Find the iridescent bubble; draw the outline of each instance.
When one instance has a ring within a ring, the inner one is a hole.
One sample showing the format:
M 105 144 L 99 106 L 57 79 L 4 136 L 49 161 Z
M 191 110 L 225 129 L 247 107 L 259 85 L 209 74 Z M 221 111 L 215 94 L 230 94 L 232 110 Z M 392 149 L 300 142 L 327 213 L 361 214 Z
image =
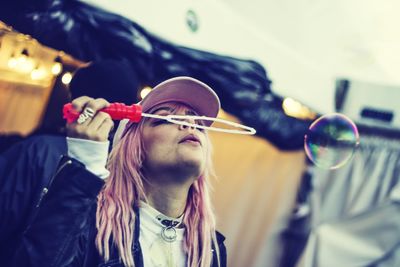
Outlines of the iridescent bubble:
M 304 145 L 306 154 L 311 161 L 317 166 L 324 169 L 335 169 L 339 168 L 348 162 L 352 158 L 356 148 L 359 143 L 359 134 L 356 125 L 347 117 L 342 114 L 336 113 L 327 114 L 319 118 L 312 123 L 305 137 L 305 141 Z

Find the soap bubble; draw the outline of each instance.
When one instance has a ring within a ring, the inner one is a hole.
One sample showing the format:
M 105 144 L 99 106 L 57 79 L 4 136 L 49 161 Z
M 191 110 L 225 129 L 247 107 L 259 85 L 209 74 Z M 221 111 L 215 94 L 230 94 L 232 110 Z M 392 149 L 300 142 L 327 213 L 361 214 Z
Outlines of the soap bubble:
M 304 145 L 306 154 L 311 161 L 317 166 L 324 169 L 335 169 L 339 168 L 348 162 L 352 158 L 356 148 L 359 143 L 359 134 L 356 125 L 347 117 L 342 114 L 336 113 L 327 114 L 319 118 L 312 123 L 305 137 Z

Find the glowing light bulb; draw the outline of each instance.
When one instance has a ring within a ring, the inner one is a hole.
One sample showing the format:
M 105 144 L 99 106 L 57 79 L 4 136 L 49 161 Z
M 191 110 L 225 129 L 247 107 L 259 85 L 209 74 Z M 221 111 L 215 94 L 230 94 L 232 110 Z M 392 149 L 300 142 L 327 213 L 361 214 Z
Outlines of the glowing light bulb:
M 140 95 L 140 96 L 142 99 L 145 98 L 148 93 L 151 93 L 149 92 L 153 89 L 150 87 L 145 87 L 141 90 Z
M 303 105 L 299 102 L 291 98 L 285 98 L 282 103 L 282 107 L 286 115 L 297 118 L 302 119 L 315 119 L 316 115 L 316 113 L 310 110 L 310 109 Z
M 62 77 L 61 80 L 63 84 L 67 85 L 71 82 L 72 78 L 72 74 L 70 72 L 66 72 Z
M 291 98 L 285 98 L 282 104 L 284 110 L 286 114 L 293 114 L 300 113 L 302 107 L 300 103 L 296 101 Z
M 35 63 L 34 65 L 34 60 L 32 59 L 28 56 L 24 54 L 22 54 L 15 60 L 17 60 L 17 64 L 16 67 L 20 72 L 27 73 L 31 72 L 33 70 Z
M 57 75 L 60 73 L 61 73 L 62 69 L 62 64 L 60 62 L 56 62 L 56 64 L 55 62 L 51 69 L 52 74 Z

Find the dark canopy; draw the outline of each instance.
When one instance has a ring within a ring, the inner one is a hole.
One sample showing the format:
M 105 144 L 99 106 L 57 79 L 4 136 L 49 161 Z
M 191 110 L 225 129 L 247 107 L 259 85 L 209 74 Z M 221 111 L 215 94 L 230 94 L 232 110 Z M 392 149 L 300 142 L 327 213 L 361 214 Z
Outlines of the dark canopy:
M 75 0 L 62 1 L 58 0 L 22 1 L 8 0 L 3 3 L 0 12 L 0 19 L 19 31 L 32 36 L 44 44 L 55 49 L 62 50 L 83 61 L 94 61 L 108 59 L 127 59 L 136 75 L 140 84 L 152 86 L 170 77 L 184 75 L 194 77 L 212 86 L 220 97 L 223 109 L 239 118 L 244 124 L 256 128 L 258 135 L 265 138 L 279 148 L 285 150 L 302 149 L 304 136 L 310 122 L 286 116 L 282 109 L 282 99 L 272 93 L 270 88 L 271 82 L 267 76 L 265 69 L 257 62 L 220 55 L 175 45 L 151 34 L 134 22 L 123 17 Z

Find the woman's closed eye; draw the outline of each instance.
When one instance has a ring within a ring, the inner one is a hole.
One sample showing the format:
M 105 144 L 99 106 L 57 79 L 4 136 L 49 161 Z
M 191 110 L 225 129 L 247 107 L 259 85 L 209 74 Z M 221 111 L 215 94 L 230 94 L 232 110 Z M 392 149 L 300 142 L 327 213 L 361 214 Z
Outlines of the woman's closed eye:
M 168 121 L 163 119 L 155 119 L 152 123 L 153 126 L 155 126 L 163 124 L 168 124 L 172 123 Z

